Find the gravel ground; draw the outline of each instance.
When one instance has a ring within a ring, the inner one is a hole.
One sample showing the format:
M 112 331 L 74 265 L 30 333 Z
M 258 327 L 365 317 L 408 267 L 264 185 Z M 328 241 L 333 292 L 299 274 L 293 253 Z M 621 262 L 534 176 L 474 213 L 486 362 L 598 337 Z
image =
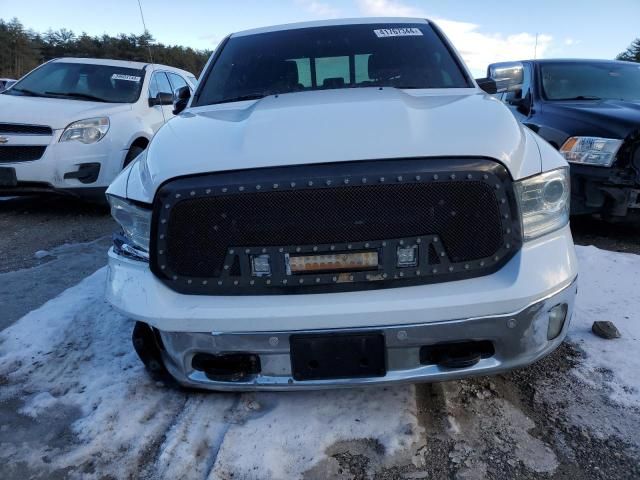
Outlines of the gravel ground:
M 325 478 L 329 473 L 336 478 L 381 478 L 532 479 L 537 478 L 572 479 L 607 479 L 640 478 L 640 412 L 612 404 L 602 390 L 583 383 L 567 373 L 583 354 L 566 342 L 554 353 L 531 367 L 495 377 L 415 386 L 420 422 L 425 430 L 424 443 L 412 446 L 404 457 L 389 458 L 375 441 L 361 440 L 336 444 L 327 452 L 333 463 L 319 466 L 307 474 L 308 478 Z M 105 252 L 115 226 L 105 209 L 65 199 L 28 197 L 0 201 L 0 227 L 4 233 L 0 240 L 0 305 L 7 306 L 0 318 L 0 330 L 106 263 Z M 572 219 L 575 243 L 617 251 L 640 254 L 639 227 L 612 225 L 588 218 Z M 15 404 L 0 404 L 0 423 L 26 424 L 18 430 L 23 441 L 43 435 L 43 425 L 19 420 Z M 0 478 L 23 478 L 25 471 L 3 472 L 0 466 Z M 605 379 L 608 371 L 593 372 Z M 70 441 L 57 437 L 56 442 Z

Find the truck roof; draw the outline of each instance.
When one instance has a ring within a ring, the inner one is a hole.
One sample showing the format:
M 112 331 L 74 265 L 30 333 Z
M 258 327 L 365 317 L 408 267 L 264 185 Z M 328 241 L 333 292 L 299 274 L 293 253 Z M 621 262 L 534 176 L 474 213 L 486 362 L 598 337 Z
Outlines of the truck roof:
M 422 18 L 402 17 L 363 17 L 361 18 L 351 18 L 301 22 L 250 29 L 234 33 L 233 32 L 232 37 L 245 36 L 263 33 L 308 28 L 344 25 L 369 24 L 385 24 L 430 23 L 427 19 Z

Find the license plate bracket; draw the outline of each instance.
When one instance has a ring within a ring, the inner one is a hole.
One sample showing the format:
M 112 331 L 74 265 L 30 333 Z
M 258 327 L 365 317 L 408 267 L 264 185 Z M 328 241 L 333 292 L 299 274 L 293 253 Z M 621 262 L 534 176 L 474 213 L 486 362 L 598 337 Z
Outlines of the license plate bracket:
M 320 334 L 306 334 L 294 335 L 290 336 L 291 361 L 293 378 L 298 381 L 311 380 L 325 380 L 349 378 L 380 377 L 386 374 L 386 354 L 384 335 L 379 332 L 374 333 Z
M 9 167 L 0 167 L 0 186 L 5 187 L 13 187 L 17 186 L 17 178 L 15 168 Z

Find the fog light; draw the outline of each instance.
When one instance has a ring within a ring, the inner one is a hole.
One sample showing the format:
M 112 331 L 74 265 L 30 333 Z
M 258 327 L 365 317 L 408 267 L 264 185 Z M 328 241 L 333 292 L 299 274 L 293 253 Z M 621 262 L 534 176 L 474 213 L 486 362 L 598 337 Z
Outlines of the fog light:
M 566 318 L 568 310 L 567 304 L 560 304 L 555 306 L 549 310 L 549 318 L 548 331 L 547 336 L 548 340 L 552 340 L 559 336 L 563 328 Z
M 417 266 L 417 260 L 418 256 L 417 254 L 418 250 L 418 246 L 412 246 L 408 247 L 397 247 L 397 267 L 412 267 Z
M 255 255 L 251 256 L 252 275 L 258 277 L 267 276 L 271 275 L 270 260 L 269 255 L 264 254 L 262 255 Z

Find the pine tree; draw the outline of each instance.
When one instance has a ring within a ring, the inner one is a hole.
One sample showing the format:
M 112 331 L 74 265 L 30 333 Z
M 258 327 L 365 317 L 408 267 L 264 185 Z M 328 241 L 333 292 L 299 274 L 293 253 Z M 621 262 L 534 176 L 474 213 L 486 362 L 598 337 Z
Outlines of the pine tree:
M 626 51 L 618 55 L 617 58 L 619 60 L 638 62 L 640 63 L 640 38 L 636 38 L 631 44 Z

